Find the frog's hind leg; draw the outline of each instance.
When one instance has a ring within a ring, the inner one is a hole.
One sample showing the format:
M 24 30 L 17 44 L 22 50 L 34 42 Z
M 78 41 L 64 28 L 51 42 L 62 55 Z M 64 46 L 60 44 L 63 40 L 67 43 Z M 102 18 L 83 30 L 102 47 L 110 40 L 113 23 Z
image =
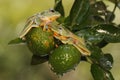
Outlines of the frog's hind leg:
M 40 27 L 37 25 L 30 25 L 26 27 L 21 33 L 19 37 L 21 38 L 25 38 L 23 37 L 29 32 L 31 28 L 36 27 Z
M 76 43 L 78 44 L 73 44 L 73 46 L 74 46 L 80 51 L 83 56 L 90 56 L 91 54 L 91 53 L 85 46 L 80 43 Z

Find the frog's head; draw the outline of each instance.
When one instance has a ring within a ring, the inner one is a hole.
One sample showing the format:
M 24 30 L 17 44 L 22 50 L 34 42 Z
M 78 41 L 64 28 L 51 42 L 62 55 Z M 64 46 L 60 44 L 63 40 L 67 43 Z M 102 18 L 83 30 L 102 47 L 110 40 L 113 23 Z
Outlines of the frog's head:
M 54 22 L 51 23 L 51 30 L 56 33 L 60 35 L 64 36 L 68 34 L 69 34 L 68 30 L 66 30 L 65 26 L 63 24 L 59 24 L 59 23 L 54 21 Z
M 48 9 L 50 10 L 46 10 L 41 13 L 43 19 L 47 19 L 46 18 L 52 21 L 53 21 L 60 17 L 62 15 L 60 13 L 52 9 Z

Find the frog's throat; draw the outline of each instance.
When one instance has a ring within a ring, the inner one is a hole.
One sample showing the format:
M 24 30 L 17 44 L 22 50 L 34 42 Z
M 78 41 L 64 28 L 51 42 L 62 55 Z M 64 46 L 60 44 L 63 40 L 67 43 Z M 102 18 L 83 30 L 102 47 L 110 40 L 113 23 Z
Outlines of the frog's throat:
M 40 19 L 44 22 L 52 22 L 56 20 L 56 19 L 60 17 L 60 15 L 56 16 L 56 15 L 48 17 L 47 16 Z

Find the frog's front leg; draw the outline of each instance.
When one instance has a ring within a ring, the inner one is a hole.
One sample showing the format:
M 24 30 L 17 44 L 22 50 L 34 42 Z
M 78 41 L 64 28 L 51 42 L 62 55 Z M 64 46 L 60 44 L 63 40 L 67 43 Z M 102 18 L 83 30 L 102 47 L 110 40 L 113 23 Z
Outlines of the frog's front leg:
M 49 26 L 50 25 L 45 24 L 43 27 L 43 31 L 44 31 L 48 30 Z
M 45 31 L 49 29 L 49 27 L 50 29 L 52 24 L 51 23 L 57 19 L 55 18 L 54 20 L 54 17 L 51 17 L 47 18 L 49 17 L 44 17 L 44 18 L 40 20 L 42 21 L 41 25 L 43 25 L 43 31 Z

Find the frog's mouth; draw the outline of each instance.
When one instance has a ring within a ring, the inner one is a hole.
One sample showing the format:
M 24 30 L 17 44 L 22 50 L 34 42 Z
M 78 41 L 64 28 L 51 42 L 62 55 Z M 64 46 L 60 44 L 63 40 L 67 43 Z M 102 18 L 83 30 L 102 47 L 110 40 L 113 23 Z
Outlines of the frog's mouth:
M 61 16 L 55 16 L 57 15 L 49 17 L 44 17 L 40 19 L 42 20 L 44 24 L 50 23 L 54 21 Z
M 61 16 L 59 15 L 56 16 L 55 14 L 53 17 L 52 15 L 49 19 L 50 21 L 54 21 Z

